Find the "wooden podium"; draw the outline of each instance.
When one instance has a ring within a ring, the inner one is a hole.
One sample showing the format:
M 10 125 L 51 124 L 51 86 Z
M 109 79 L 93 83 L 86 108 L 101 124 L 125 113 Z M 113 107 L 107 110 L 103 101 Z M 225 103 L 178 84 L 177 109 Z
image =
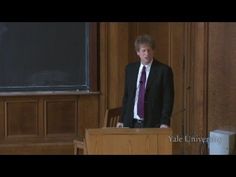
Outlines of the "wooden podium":
M 172 154 L 172 144 L 170 140 L 170 136 L 172 135 L 172 130 L 169 128 L 143 128 L 139 129 L 133 128 L 100 128 L 98 129 L 87 129 L 85 135 L 85 149 L 84 153 L 94 155 L 147 155 Z

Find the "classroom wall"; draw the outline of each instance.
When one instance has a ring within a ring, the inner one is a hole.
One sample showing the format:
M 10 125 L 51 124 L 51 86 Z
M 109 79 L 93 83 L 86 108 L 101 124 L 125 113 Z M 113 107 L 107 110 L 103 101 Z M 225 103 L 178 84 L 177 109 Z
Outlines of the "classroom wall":
M 0 154 L 73 154 L 73 144 L 72 142 L 74 138 L 83 138 L 85 128 L 91 128 L 102 127 L 104 118 L 105 110 L 111 108 L 121 105 L 122 101 L 124 82 L 124 69 L 127 63 L 138 60 L 134 51 L 134 41 L 137 35 L 145 33 L 151 34 L 157 40 L 157 47 L 155 51 L 155 56 L 162 62 L 171 66 L 174 72 L 175 92 L 175 101 L 171 124 L 174 135 L 195 135 L 207 137 L 209 130 L 230 125 L 235 126 L 235 113 L 234 108 L 235 102 L 234 95 L 234 69 L 235 63 L 233 58 L 234 54 L 234 31 L 235 23 L 212 23 L 188 22 L 184 23 L 160 22 L 133 22 L 115 23 L 103 22 L 99 24 L 99 44 L 98 48 L 99 54 L 99 91 L 92 94 L 70 95 L 42 95 L 0 96 Z M 172 151 L 176 154 L 202 154 L 202 145 L 199 143 L 175 143 Z

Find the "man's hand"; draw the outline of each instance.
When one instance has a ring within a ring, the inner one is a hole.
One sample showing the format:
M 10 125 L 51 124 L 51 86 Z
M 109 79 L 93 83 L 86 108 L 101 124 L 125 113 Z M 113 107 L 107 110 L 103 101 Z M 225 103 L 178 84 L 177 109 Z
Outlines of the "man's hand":
M 124 127 L 123 123 L 118 122 L 116 126 L 118 128 L 123 128 Z
M 160 128 L 169 128 L 169 126 L 164 124 L 162 124 L 161 123 Z

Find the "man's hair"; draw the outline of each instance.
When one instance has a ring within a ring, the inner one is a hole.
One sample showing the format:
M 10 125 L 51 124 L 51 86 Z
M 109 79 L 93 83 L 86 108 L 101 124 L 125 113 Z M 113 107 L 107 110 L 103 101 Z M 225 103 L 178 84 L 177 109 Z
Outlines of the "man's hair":
M 150 38 L 152 37 L 146 34 L 145 35 L 141 35 L 137 37 L 134 44 L 135 46 L 135 50 L 138 51 L 139 51 L 140 47 L 140 45 L 145 44 L 149 45 L 153 50 L 155 47 L 155 43 L 154 39 Z

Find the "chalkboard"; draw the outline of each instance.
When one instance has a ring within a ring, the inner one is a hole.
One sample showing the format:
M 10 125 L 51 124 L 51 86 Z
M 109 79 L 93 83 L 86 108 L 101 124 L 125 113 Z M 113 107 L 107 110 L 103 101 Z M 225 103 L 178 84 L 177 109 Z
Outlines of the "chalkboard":
M 89 23 L 83 22 L 0 22 L 0 91 L 25 91 L 76 90 L 85 90 L 89 89 L 88 62 L 89 54 L 88 50 L 89 44 Z

